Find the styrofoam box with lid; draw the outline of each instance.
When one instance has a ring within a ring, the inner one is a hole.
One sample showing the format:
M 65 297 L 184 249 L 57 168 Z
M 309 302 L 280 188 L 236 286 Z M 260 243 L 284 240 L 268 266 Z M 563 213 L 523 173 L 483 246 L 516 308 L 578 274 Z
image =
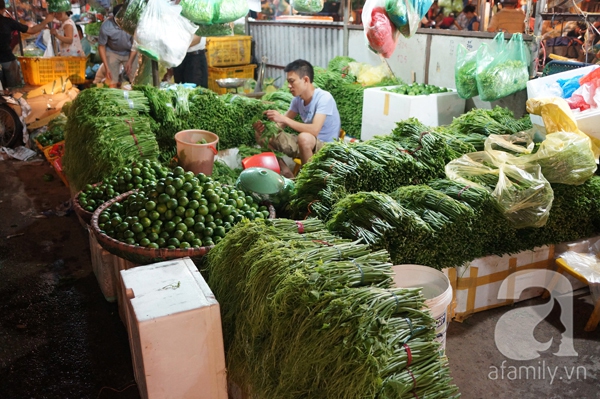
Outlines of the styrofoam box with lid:
M 198 398 L 227 399 L 226 371 L 219 304 L 193 262 L 188 257 L 121 271 L 121 287 L 126 303 L 128 330 L 136 381 L 142 398 L 149 399 L 177 399 Z
M 527 82 L 527 91 L 528 99 L 535 98 L 540 98 L 556 96 L 555 92 L 552 90 L 552 86 L 560 79 L 569 79 L 581 75 L 585 76 L 600 67 L 600 65 L 592 65 L 586 67 L 574 69 L 567 71 L 531 80 Z M 572 110 L 574 118 L 577 123 L 580 130 L 589 135 L 600 139 L 600 108 L 595 108 L 584 111 Z M 530 114 L 530 118 L 533 124 L 544 126 L 541 116 Z
M 369 88 L 364 91 L 362 115 L 361 140 L 367 140 L 380 135 L 389 135 L 396 126 L 396 123 L 409 118 L 414 117 L 427 126 L 439 126 L 451 123 L 454 117 L 462 115 L 465 110 L 465 100 L 460 98 L 455 91 L 427 95 L 411 96 L 394 93 L 383 90 L 398 86 L 387 86 L 389 87 Z

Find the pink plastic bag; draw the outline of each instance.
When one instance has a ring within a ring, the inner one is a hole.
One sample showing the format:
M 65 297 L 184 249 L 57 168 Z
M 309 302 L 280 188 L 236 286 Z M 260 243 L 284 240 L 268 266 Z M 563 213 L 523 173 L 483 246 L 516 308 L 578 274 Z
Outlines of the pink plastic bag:
M 375 52 L 386 58 L 390 58 L 396 47 L 398 36 L 398 32 L 396 28 L 390 20 L 386 12 L 384 2 L 380 0 L 367 0 L 362 13 L 363 25 L 369 47 Z

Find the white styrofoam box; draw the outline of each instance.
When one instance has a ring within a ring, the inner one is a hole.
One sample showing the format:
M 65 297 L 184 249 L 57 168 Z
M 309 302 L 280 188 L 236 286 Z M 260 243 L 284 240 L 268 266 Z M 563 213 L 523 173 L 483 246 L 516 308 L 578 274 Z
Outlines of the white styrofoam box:
M 507 292 L 499 292 L 503 281 L 509 276 L 517 271 L 529 269 L 551 270 L 554 266 L 554 247 L 550 245 L 537 248 L 532 251 L 523 251 L 517 254 L 498 256 L 494 255 L 476 259 L 462 266 L 457 268 L 456 291 L 456 299 L 455 318 L 460 322 L 473 313 L 505 305 L 539 296 L 545 291 L 543 287 L 547 285 L 548 281 L 518 281 L 512 286 L 507 284 L 507 289 L 514 289 L 516 284 L 522 283 L 529 287 L 523 291 L 518 299 L 512 300 L 498 299 L 510 297 Z M 525 275 L 517 278 L 522 280 L 533 277 Z
M 92 269 L 96 277 L 101 291 L 103 295 L 108 302 L 115 302 L 117 299 L 117 286 L 115 276 L 113 270 L 112 254 L 102 248 L 97 241 L 90 227 L 88 225 L 90 251 L 91 257 Z
M 219 304 L 193 262 L 188 257 L 121 271 L 121 288 L 126 306 L 128 329 L 136 382 L 143 399 L 185 399 L 198 398 L 227 399 L 227 389 L 225 361 Z
M 384 87 L 366 89 L 364 93 L 362 115 L 361 140 L 367 140 L 379 135 L 389 135 L 396 126 L 396 123 L 414 116 L 426 126 L 438 126 L 451 123 L 454 117 L 462 115 L 465 109 L 465 100 L 460 98 L 455 91 L 428 95 L 411 96 L 383 91 Z M 387 89 L 397 86 L 388 86 Z
M 527 82 L 527 94 L 529 99 L 534 98 L 552 97 L 556 95 L 551 87 L 560 79 L 567 79 L 582 75 L 584 76 L 597 69 L 600 65 L 593 65 L 587 67 L 579 68 L 531 80 Z M 572 110 L 574 119 L 577 123 L 580 130 L 588 135 L 600 138 L 600 109 L 597 108 L 584 111 Z M 544 126 L 541 116 L 530 114 L 530 118 L 533 124 Z

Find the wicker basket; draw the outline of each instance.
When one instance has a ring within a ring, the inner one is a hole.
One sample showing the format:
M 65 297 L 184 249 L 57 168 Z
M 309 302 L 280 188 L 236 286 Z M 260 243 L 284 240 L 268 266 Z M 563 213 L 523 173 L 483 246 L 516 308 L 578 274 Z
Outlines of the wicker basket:
M 82 220 L 86 223 L 85 224 L 89 225 L 93 214 L 93 212 L 86 211 L 81 205 L 79 202 L 79 195 L 84 191 L 82 190 L 77 193 L 73 199 L 73 208 L 75 212 L 80 218 Z M 92 185 L 93 187 L 97 187 L 99 185 L 103 183 L 101 182 Z
M 106 209 L 116 202 L 120 202 L 137 190 L 133 190 L 120 195 L 106 202 L 96 209 L 91 219 L 91 224 L 92 230 L 99 244 L 106 250 L 115 255 L 135 263 L 143 265 L 186 257 L 195 258 L 200 258 L 207 254 L 213 246 L 207 246 L 198 248 L 178 249 L 172 249 L 162 248 L 154 249 L 131 245 L 125 243 L 117 240 L 101 232 L 98 223 L 99 215 Z M 269 205 L 270 218 L 275 218 L 275 211 L 273 206 Z

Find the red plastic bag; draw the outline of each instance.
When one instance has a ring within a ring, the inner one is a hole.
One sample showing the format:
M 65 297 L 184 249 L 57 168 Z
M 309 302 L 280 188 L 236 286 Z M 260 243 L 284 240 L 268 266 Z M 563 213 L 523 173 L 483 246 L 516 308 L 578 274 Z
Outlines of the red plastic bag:
M 363 9 L 363 26 L 369 46 L 372 50 L 386 58 L 390 58 L 396 47 L 398 36 L 398 32 L 396 28 L 392 23 L 387 14 L 385 9 L 385 5 L 379 0 L 368 0 Z
M 598 68 L 593 71 L 587 75 L 583 77 L 579 80 L 580 85 L 584 85 L 586 83 L 598 80 L 600 79 L 600 68 Z

